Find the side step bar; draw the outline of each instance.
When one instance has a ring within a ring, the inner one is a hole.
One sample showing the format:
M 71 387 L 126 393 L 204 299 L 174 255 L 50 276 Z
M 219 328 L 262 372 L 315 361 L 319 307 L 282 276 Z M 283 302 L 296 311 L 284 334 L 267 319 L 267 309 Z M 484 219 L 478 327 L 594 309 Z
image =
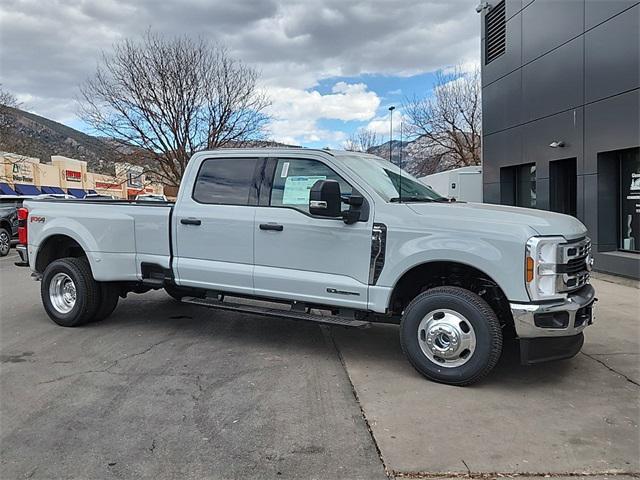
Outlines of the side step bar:
M 327 324 L 338 325 L 362 328 L 370 326 L 370 322 L 339 315 L 319 315 L 291 309 L 291 310 L 255 306 L 246 304 L 232 303 L 211 298 L 183 297 L 182 302 L 205 307 L 267 316 L 315 322 Z

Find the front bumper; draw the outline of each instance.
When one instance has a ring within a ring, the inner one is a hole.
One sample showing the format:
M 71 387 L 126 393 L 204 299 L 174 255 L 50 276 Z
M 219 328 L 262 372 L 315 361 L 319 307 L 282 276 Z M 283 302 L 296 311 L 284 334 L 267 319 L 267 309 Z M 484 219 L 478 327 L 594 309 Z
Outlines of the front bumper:
M 571 294 L 564 301 L 542 304 L 528 304 L 510 303 L 516 332 L 519 339 L 521 364 L 528 365 L 553 360 L 571 358 L 579 352 L 584 342 L 583 330 L 589 325 L 593 323 L 593 306 L 596 300 L 594 288 L 589 284 Z
M 540 304 L 524 303 L 510 303 L 511 310 L 517 335 L 520 339 L 528 338 L 572 336 L 577 335 L 593 322 L 593 305 L 596 300 L 594 289 L 589 283 L 579 290 L 568 295 L 567 299 L 556 302 Z M 566 323 L 566 326 L 558 327 L 552 327 L 546 326 L 551 322 Z

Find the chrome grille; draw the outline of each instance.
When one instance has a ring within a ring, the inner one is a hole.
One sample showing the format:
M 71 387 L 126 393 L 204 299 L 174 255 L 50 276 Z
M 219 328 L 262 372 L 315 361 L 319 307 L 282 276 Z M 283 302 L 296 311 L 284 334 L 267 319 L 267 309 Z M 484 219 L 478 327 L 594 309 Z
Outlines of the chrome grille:
M 558 263 L 556 268 L 557 278 L 557 282 L 556 286 L 558 292 L 570 292 L 579 289 L 588 283 L 592 264 L 591 247 L 591 242 L 589 238 L 585 238 L 580 240 L 560 245 L 558 252 Z

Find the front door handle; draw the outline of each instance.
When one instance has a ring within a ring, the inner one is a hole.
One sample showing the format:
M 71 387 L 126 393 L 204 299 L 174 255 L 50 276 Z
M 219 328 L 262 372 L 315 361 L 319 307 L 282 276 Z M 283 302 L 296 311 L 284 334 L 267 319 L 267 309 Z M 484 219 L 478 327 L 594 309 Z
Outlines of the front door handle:
M 259 227 L 261 230 L 282 231 L 283 231 L 283 225 L 272 223 L 268 223 L 264 224 L 260 224 Z
M 192 218 L 182 218 L 180 221 L 181 224 L 188 225 L 201 225 L 201 221 L 200 219 Z

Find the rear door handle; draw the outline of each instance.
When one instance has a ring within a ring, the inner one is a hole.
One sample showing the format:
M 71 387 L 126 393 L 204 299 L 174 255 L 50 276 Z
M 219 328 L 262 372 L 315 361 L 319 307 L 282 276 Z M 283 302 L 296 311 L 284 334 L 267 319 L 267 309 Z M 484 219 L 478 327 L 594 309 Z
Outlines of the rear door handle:
M 180 221 L 181 224 L 188 225 L 201 225 L 201 221 L 200 219 L 192 218 L 182 218 Z
M 262 230 L 283 231 L 283 225 L 272 223 L 269 223 L 265 224 L 260 224 L 259 227 Z

